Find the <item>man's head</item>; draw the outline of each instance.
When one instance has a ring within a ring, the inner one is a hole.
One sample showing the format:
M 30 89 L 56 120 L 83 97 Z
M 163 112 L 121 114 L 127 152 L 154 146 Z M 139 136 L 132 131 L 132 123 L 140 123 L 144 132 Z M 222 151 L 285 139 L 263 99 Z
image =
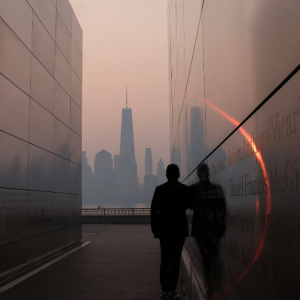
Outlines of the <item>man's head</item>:
M 197 169 L 197 176 L 200 182 L 205 180 L 209 178 L 210 174 L 209 172 L 209 168 L 207 164 L 206 163 L 202 163 Z
M 175 164 L 171 164 L 167 166 L 166 173 L 166 177 L 169 179 L 167 180 L 173 181 L 177 181 L 180 176 L 179 167 Z

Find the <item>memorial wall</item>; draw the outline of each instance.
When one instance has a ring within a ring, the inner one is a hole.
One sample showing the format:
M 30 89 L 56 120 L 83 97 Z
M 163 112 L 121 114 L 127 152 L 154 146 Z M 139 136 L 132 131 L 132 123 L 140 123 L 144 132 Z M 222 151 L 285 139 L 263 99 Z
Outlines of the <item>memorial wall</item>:
M 192 208 L 187 211 L 191 236 L 186 240 L 182 257 L 182 273 L 188 299 L 238 299 L 253 300 L 282 299 L 295 300 L 300 298 L 300 101 L 300 5 L 295 1 L 234 1 L 170 0 L 168 5 L 169 23 L 169 67 L 171 154 L 172 161 L 180 166 L 181 181 L 189 186 L 192 197 Z
M 76 243 L 81 241 L 81 148 L 82 82 L 82 30 L 68 0 L 0 0 L 0 7 L 0 282 L 5 279 Z

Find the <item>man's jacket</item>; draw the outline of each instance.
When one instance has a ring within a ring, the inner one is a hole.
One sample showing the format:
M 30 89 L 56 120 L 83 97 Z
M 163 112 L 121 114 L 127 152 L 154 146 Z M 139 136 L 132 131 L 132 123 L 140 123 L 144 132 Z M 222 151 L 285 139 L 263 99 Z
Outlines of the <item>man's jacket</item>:
M 166 237 L 185 237 L 189 236 L 188 223 L 187 224 L 186 210 L 189 206 L 189 194 L 187 186 L 178 182 L 179 181 L 173 182 L 168 181 L 166 183 L 156 187 L 153 197 L 151 205 L 151 227 L 155 238 Z

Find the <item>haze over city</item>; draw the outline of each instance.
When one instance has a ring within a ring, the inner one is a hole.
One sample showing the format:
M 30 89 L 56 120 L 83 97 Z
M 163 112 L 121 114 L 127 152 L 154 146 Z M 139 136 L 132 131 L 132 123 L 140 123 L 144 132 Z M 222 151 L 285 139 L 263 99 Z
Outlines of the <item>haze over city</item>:
M 281 300 L 300 300 L 300 102 L 300 1 L 264 0 L 239 0 L 217 1 L 193 0 L 0 0 L 0 299 L 132 299 Z
M 82 149 L 86 152 L 89 165 L 93 170 L 95 154 L 104 149 L 112 154 L 112 157 L 120 153 L 121 120 L 122 110 L 125 106 L 126 94 L 126 86 L 128 86 L 128 107 L 132 109 L 136 160 L 137 164 L 137 174 L 140 184 L 144 182 L 145 168 L 145 148 L 152 148 L 153 170 L 155 175 L 158 162 L 161 158 L 165 166 L 169 163 L 169 107 L 168 84 L 167 0 L 112 0 L 108 1 L 96 0 L 70 1 L 84 31 L 83 48 L 84 57 L 83 62 L 83 140 Z

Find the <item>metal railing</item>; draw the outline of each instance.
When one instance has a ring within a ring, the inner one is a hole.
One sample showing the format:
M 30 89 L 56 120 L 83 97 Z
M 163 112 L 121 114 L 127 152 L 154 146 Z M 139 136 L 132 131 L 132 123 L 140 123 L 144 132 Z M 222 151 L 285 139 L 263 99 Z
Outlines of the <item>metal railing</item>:
M 95 208 L 82 208 L 82 215 L 94 215 L 105 216 L 109 216 L 111 215 L 116 216 L 121 215 L 119 216 L 128 215 L 150 215 L 151 209 L 149 208 L 99 208 L 101 209 Z

